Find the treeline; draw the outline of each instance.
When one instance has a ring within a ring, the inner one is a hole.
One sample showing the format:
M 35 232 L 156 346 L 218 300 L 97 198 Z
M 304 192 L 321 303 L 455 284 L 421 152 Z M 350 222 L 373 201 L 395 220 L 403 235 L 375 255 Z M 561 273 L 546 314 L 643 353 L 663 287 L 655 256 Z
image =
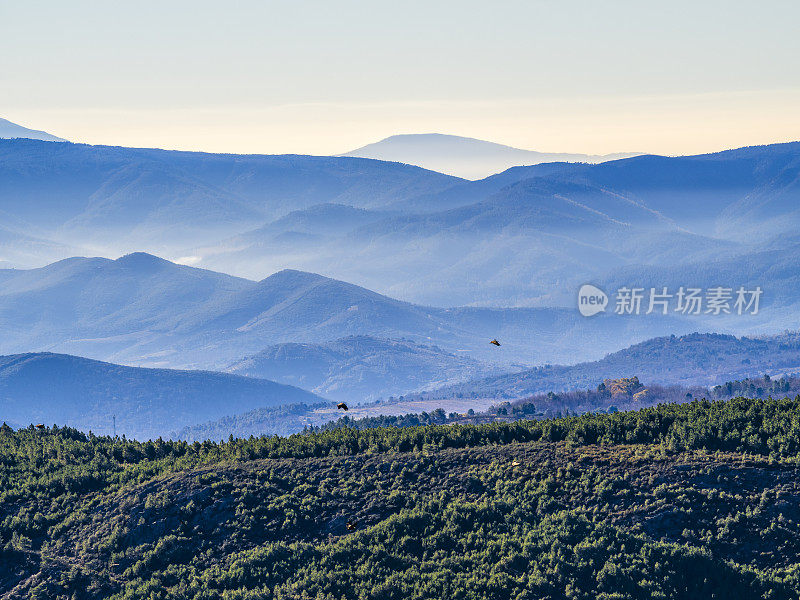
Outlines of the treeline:
M 729 398 L 739 396 L 758 398 L 769 396 L 796 395 L 800 392 L 800 379 L 793 377 L 783 377 L 774 379 L 766 374 L 759 378 L 747 378 L 743 380 L 730 381 L 712 388 L 711 395 L 715 398 Z
M 793 391 L 800 393 L 800 380 L 793 378 L 784 378 L 772 380 L 767 375 L 761 378 L 732 382 L 717 386 L 712 390 L 699 386 L 664 386 L 656 384 L 645 385 L 636 377 L 606 379 L 594 389 L 542 393 L 518 400 L 501 402 L 491 406 L 485 411 L 478 412 L 471 410 L 463 414 L 447 413 L 441 408 L 428 412 L 358 418 L 346 416 L 321 426 L 310 426 L 303 429 L 305 433 L 325 431 L 347 427 L 358 429 L 385 427 L 406 427 L 451 424 L 479 424 L 494 421 L 508 421 L 533 418 L 561 418 L 581 415 L 587 413 L 612 413 L 634 410 L 664 404 L 677 404 L 707 397 L 715 399 L 729 399 L 739 396 L 750 398 L 765 398 L 770 395 L 781 396 Z
M 537 441 L 566 442 L 577 444 L 659 444 L 674 450 L 697 449 L 745 452 L 786 458 L 795 457 L 800 451 L 800 400 L 796 399 L 735 399 L 727 401 L 695 400 L 681 404 L 664 404 L 635 411 L 587 414 L 559 418 L 492 423 L 484 425 L 440 425 L 397 427 L 334 427 L 286 437 L 268 436 L 232 439 L 227 442 L 189 442 L 159 439 L 145 442 L 87 434 L 74 429 L 54 427 L 43 432 L 31 427 L 16 431 L 4 424 L 0 431 L 1 499 L 13 486 L 14 474 L 58 473 L 53 482 L 65 486 L 70 470 L 88 468 L 79 478 L 88 482 L 124 471 L 127 478 L 138 476 L 131 466 L 148 463 L 147 475 L 154 473 L 154 469 L 183 468 L 207 462 L 264 458 L 299 458 L 354 455 L 365 452 L 403 452 Z M 434 418 L 442 418 L 443 411 L 433 411 Z
M 460 416 L 455 413 L 446 414 L 441 407 L 430 412 L 424 411 L 420 413 L 409 413 L 405 415 L 381 415 L 374 417 L 353 418 L 345 416 L 320 426 L 310 426 L 305 429 L 303 433 L 309 433 L 334 430 L 344 428 L 364 429 L 388 427 L 410 427 L 446 424 L 455 420 Z

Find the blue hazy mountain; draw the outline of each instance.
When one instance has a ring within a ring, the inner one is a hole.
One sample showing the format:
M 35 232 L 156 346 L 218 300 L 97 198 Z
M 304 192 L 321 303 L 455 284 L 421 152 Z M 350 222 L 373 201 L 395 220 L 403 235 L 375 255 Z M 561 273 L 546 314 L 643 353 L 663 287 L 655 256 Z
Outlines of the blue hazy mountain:
M 98 258 L 72 258 L 35 270 L 0 270 L 0 329 L 5 333 L 0 340 L 0 353 L 9 354 L 30 351 L 55 351 L 140 366 L 220 369 L 275 344 L 294 343 L 318 344 L 353 335 L 409 340 L 417 344 L 438 346 L 448 353 L 467 356 L 484 363 L 509 366 L 559 360 L 566 361 L 593 358 L 633 342 L 669 332 L 690 330 L 691 324 L 676 318 L 618 318 L 608 315 L 586 321 L 575 309 L 543 308 L 445 308 L 417 305 L 393 299 L 355 285 L 306 272 L 284 270 L 258 282 L 176 264 L 142 252 L 113 260 Z M 493 348 L 487 342 L 496 337 L 503 340 L 502 348 Z
M 555 163 L 516 167 L 474 183 L 405 165 L 355 158 L 288 156 L 241 156 L 100 147 L 29 140 L 0 140 L 0 264 L 22 264 L 38 255 L 70 253 L 70 239 L 92 247 L 149 239 L 145 245 L 189 248 L 177 256 L 242 277 L 177 264 L 140 251 L 118 259 L 72 258 L 30 270 L 0 270 L 0 354 L 54 351 L 136 366 L 219 369 L 259 356 L 265 369 L 287 368 L 287 377 L 305 377 L 316 388 L 371 397 L 418 385 L 418 390 L 472 376 L 475 365 L 508 370 L 541 364 L 586 361 L 652 337 L 700 330 L 749 335 L 795 327 L 800 304 L 800 238 L 796 235 L 800 143 L 742 149 L 693 157 L 642 156 L 598 164 Z M 576 288 L 589 281 L 611 291 L 622 286 L 760 286 L 764 291 L 761 314 L 751 318 L 620 317 L 608 314 L 585 320 L 574 308 Z M 354 336 L 404 342 L 365 342 L 356 347 L 372 360 L 359 364 L 337 340 Z M 304 348 L 295 362 L 281 364 L 276 348 Z M 487 345 L 493 337 L 503 341 L 500 349 Z M 391 364 L 398 365 L 397 377 L 386 375 Z
M 144 333 L 170 335 L 177 325 L 176 321 L 199 305 L 215 304 L 250 286 L 252 282 L 225 275 L 180 266 L 144 253 L 126 255 L 116 261 L 100 258 L 74 258 L 61 261 L 40 269 L 0 271 L 0 280 L 3 284 L 0 290 L 0 328 L 4 333 L 3 350 L 17 352 L 11 348 L 47 349 L 65 340 L 83 340 L 92 345 L 126 346 L 135 343 Z M 17 343 L 9 344 L 16 337 Z
M 705 263 L 750 254 L 767 240 L 796 231 L 800 217 L 795 211 L 800 143 L 780 144 L 688 157 L 640 156 L 598 164 L 554 163 L 515 167 L 474 183 L 402 164 L 357 158 L 293 156 L 240 156 L 50 143 L 32 140 L 0 140 L 0 214 L 4 228 L 47 242 L 13 256 L 0 255 L 5 265 L 37 266 L 65 256 L 61 247 L 90 247 L 100 254 L 115 256 L 134 250 L 144 250 L 195 265 L 256 280 L 283 269 L 323 273 L 409 302 L 439 305 L 571 306 L 576 287 L 587 281 L 604 281 L 617 269 L 640 266 L 646 269 Z
M 392 340 L 360 335 L 343 338 L 320 344 L 288 343 L 272 346 L 236 362 L 226 370 L 231 373 L 273 380 L 309 389 L 328 398 L 340 400 L 369 400 L 437 387 L 451 383 L 477 378 L 491 373 L 498 374 L 500 370 L 467 357 L 447 352 L 435 346 L 419 344 L 405 340 Z
M 34 130 L 11 122 L 0 117 L 0 139 L 15 139 L 22 138 L 56 142 L 64 142 L 67 141 L 43 131 Z
M 0 419 L 24 424 L 33 423 L 67 425 L 104 434 L 111 434 L 115 415 L 117 433 L 139 438 L 154 438 L 178 428 L 221 417 L 232 412 L 244 412 L 257 408 L 296 403 L 312 404 L 324 401 L 321 397 L 301 389 L 264 380 L 212 372 L 133 368 L 62 354 L 41 353 L 0 356 Z
M 596 155 L 561 153 L 546 153 L 520 149 L 509 146 L 472 138 L 435 133 L 395 135 L 351 151 L 342 155 L 405 163 L 469 179 L 479 179 L 517 165 L 531 165 L 561 161 L 593 163 L 633 156 L 639 153 L 622 153 L 607 155 Z
M 66 143 L 56 144 L 26 139 L 0 140 L 0 212 L 11 215 L 33 233 L 56 241 L 99 246 L 163 249 L 200 244 L 253 229 L 296 210 L 326 203 L 337 203 L 360 208 L 376 208 L 420 194 L 444 189 L 461 180 L 412 166 L 353 158 L 318 157 L 293 155 L 273 156 L 214 154 L 100 146 Z
M 302 210 L 294 211 L 283 217 L 241 237 L 252 235 L 254 239 L 259 239 L 263 235 L 284 235 L 288 233 L 293 233 L 328 236 L 349 232 L 355 227 L 362 227 L 381 220 L 390 215 L 386 211 L 370 210 L 339 204 L 328 203 L 313 206 Z
M 696 156 L 668 157 L 647 155 L 595 165 L 560 165 L 545 177 L 551 180 L 581 182 L 614 192 L 673 220 L 687 230 L 732 239 L 741 234 L 740 226 L 755 227 L 767 234 L 779 230 L 790 230 L 788 223 L 779 221 L 788 217 L 791 224 L 797 221 L 795 200 L 799 197 L 798 172 L 800 168 L 800 142 L 786 143 L 749 147 Z
M 270 241 L 200 251 L 200 265 L 253 278 L 282 266 L 325 273 L 409 301 L 432 304 L 570 305 L 576 288 L 584 282 L 605 280 L 611 272 L 624 267 L 667 268 L 704 264 L 758 252 L 766 241 L 795 232 L 800 224 L 795 208 L 800 197 L 797 181 L 800 170 L 800 143 L 787 143 L 688 157 L 640 156 L 593 165 L 556 163 L 515 168 L 477 182 L 459 182 L 447 189 L 412 197 L 385 206 L 396 214 L 365 224 L 352 223 L 351 230 L 337 239 L 307 238 L 294 246 Z M 340 220 L 336 231 L 348 230 Z
M 432 391 L 422 396 L 427 397 L 445 398 L 459 394 L 466 397 L 520 398 L 536 393 L 594 388 L 606 378 L 638 376 L 641 380 L 653 384 L 672 384 L 713 385 L 748 377 L 759 377 L 765 373 L 776 376 L 800 373 L 800 333 L 786 333 L 769 337 L 740 337 L 711 333 L 694 333 L 686 335 L 654 338 L 610 354 L 599 360 L 569 366 L 549 365 L 519 372 L 467 382 Z
M 361 224 L 351 221 L 351 230 L 335 238 L 307 235 L 295 246 L 284 243 L 289 230 L 225 242 L 216 251 L 209 248 L 195 252 L 204 257 L 202 264 L 220 271 L 232 271 L 249 276 L 284 265 L 331 274 L 406 300 L 435 304 L 571 305 L 575 291 L 581 284 L 623 266 L 633 264 L 671 264 L 698 261 L 729 255 L 743 247 L 739 241 L 714 238 L 688 231 L 667 216 L 648 207 L 645 203 L 596 184 L 537 177 L 509 183 L 480 202 L 440 211 L 394 215 Z M 347 228 L 338 220 L 337 231 L 345 232 Z

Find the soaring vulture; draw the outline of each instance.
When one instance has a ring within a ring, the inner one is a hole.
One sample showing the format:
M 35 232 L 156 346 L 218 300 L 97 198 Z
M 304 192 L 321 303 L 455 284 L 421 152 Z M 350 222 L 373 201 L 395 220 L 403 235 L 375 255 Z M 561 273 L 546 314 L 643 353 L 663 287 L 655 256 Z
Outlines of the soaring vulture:
M 345 411 L 347 411 L 349 410 L 347 404 L 343 402 L 341 402 L 337 404 L 337 409 L 341 409 Z
M 495 339 L 494 339 L 490 341 L 490 344 L 492 344 L 499 347 L 501 345 L 499 341 Z

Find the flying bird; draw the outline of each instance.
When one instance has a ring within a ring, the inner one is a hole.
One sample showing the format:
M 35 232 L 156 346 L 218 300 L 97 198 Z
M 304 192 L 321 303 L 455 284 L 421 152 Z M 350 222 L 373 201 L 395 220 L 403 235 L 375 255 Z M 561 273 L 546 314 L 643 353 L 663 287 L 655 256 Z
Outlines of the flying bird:
M 348 521 L 346 525 L 347 530 L 350 531 L 354 531 L 357 527 L 357 522 L 352 521 Z
M 36 425 L 37 430 L 38 429 L 44 429 L 45 427 L 45 425 L 41 423 L 40 423 Z
M 341 409 L 345 411 L 347 411 L 349 410 L 347 404 L 343 402 L 341 402 L 337 404 L 337 409 Z
M 490 341 L 490 344 L 492 344 L 499 347 L 501 345 L 499 341 L 495 339 L 494 339 Z

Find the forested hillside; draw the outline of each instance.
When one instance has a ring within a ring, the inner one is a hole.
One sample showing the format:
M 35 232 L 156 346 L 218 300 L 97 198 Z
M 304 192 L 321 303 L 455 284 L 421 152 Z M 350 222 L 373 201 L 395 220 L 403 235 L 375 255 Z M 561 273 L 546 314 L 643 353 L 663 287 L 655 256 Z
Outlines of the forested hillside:
M 6 598 L 258 598 L 505 599 L 796 598 L 800 590 L 800 509 L 800 398 L 780 400 L 700 401 L 611 414 L 474 426 L 437 426 L 357 430 L 346 427 L 315 434 L 233 440 L 227 443 L 139 442 L 87 435 L 71 429 L 0 429 L 0 593 Z
M 744 337 L 713 333 L 696 333 L 653 338 L 612 353 L 599 360 L 571 365 L 546 365 L 523 371 L 450 386 L 422 395 L 426 397 L 446 398 L 456 395 L 467 397 L 489 397 L 509 399 L 542 392 L 594 388 L 601 380 L 635 374 L 648 383 L 662 384 L 715 385 L 729 380 L 749 377 L 761 373 L 780 375 L 797 373 L 800 369 L 800 336 L 795 332 L 787 332 L 776 336 Z

